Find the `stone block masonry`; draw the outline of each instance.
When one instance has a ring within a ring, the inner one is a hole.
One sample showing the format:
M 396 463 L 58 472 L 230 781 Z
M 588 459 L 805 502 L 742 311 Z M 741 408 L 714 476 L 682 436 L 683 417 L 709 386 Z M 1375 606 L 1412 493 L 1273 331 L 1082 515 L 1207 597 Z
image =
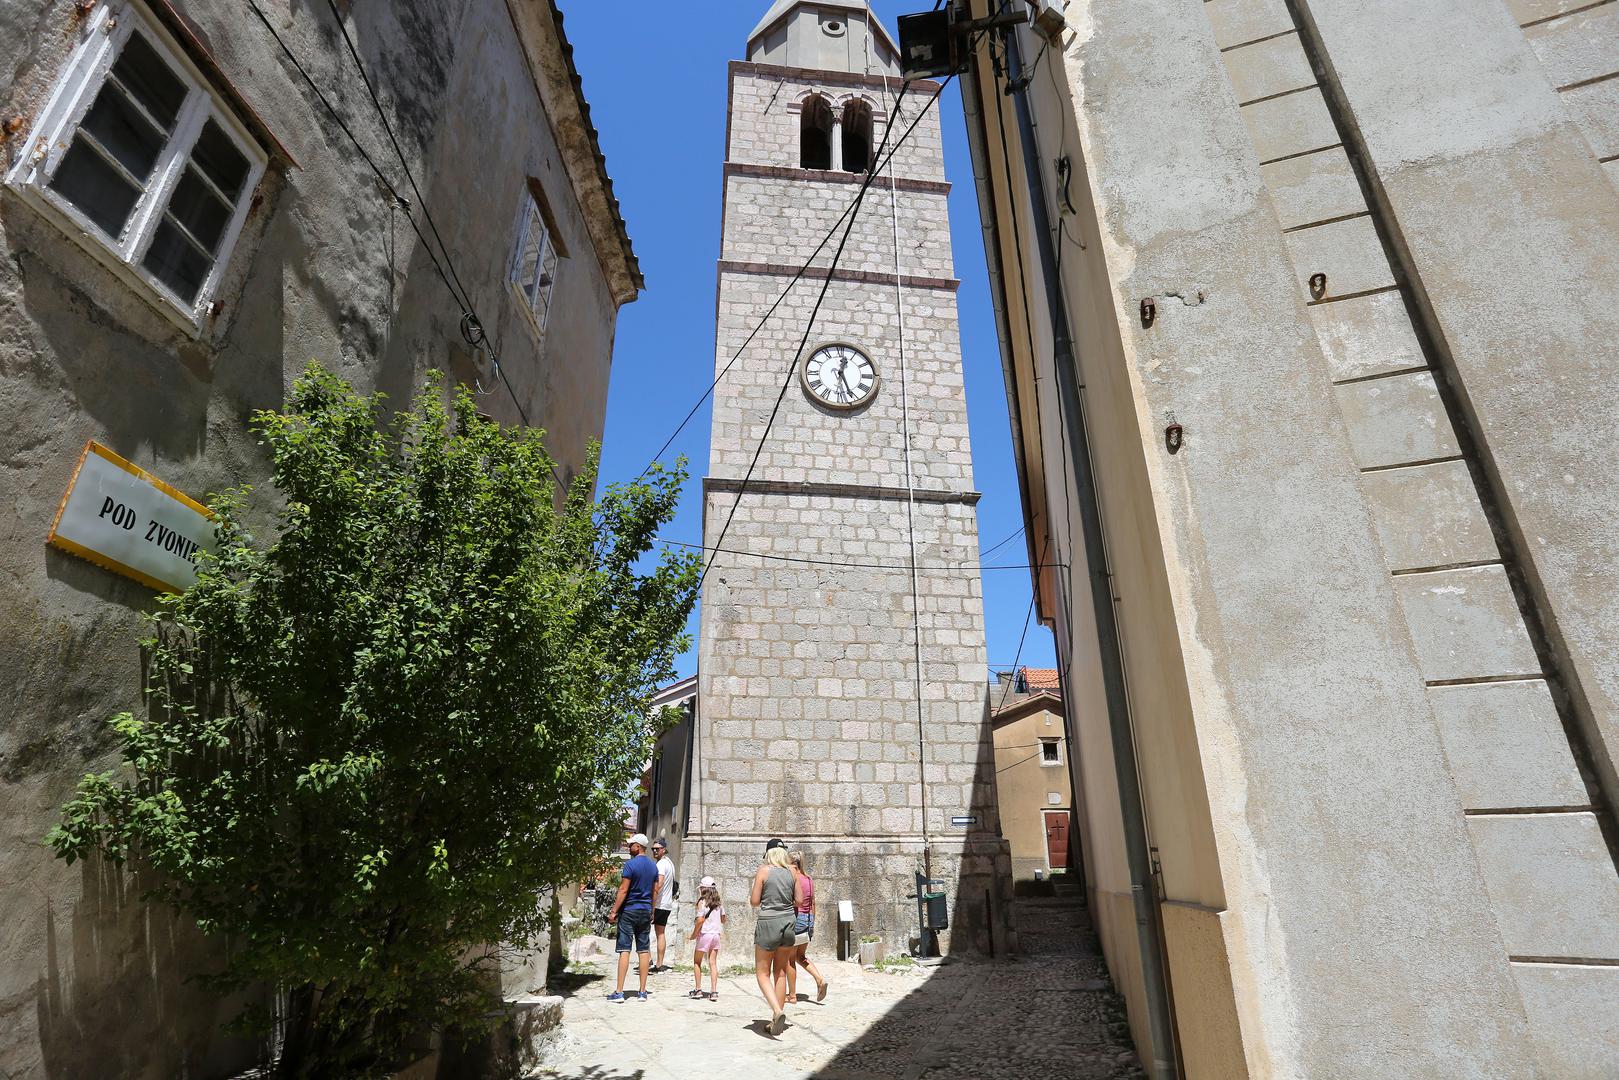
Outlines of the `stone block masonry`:
M 836 237 L 737 361 L 716 390 L 703 528 L 712 563 L 702 598 L 693 788 L 681 867 L 685 892 L 705 873 L 720 880 L 734 939 L 746 941 L 755 920 L 745 900 L 767 838 L 778 835 L 804 850 L 817 886 L 819 930 L 836 933 L 838 900 L 853 902 L 857 934 L 879 934 L 895 949 L 910 948 L 919 934 L 913 875 L 920 870 L 943 882 L 953 916 L 942 947 L 987 950 L 1007 943 L 1010 864 L 997 819 L 974 491 L 938 114 L 930 111 L 869 190 L 834 275 L 826 281 Z M 865 74 L 732 65 L 722 258 L 718 276 L 716 372 L 725 367 L 858 194 L 860 175 L 799 168 L 802 108 L 816 94 L 840 112 L 857 97 L 874 112 L 873 143 L 881 143 L 899 79 L 888 88 Z M 878 376 L 876 397 L 853 410 L 827 408 L 799 385 L 798 363 L 832 342 L 854 346 L 871 359 Z M 926 103 L 929 87 L 904 100 L 894 141 Z

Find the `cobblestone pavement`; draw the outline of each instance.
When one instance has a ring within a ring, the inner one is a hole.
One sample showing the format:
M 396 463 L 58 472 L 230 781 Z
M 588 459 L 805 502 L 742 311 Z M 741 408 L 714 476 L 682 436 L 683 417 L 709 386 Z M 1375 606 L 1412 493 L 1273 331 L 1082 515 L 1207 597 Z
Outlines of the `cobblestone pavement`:
M 790 1027 L 777 1039 L 767 1035 L 765 1010 L 752 974 L 721 977 L 719 1002 L 689 1001 L 690 972 L 669 972 L 653 976 L 651 1001 L 606 1002 L 612 980 L 603 976 L 574 977 L 568 985 L 563 1030 L 541 1076 L 561 1080 L 863 1080 L 1137 1080 L 1143 1076 L 1131 1051 L 1120 1001 L 1112 991 L 1081 906 L 1064 900 L 1019 900 L 1019 932 L 1026 949 L 1017 957 L 955 962 L 915 973 L 885 974 L 830 960 L 819 961 L 832 986 L 826 1002 L 789 1007 Z M 741 949 L 733 948 L 723 964 L 739 964 Z

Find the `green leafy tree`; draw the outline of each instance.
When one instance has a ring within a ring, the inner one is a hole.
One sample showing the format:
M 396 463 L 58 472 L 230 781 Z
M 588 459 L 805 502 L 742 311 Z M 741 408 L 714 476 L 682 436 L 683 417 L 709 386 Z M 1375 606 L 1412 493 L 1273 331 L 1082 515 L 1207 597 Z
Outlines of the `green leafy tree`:
M 228 942 L 221 988 L 274 987 L 284 1042 L 282 1076 L 367 1076 L 394 1066 L 422 1031 L 475 1032 L 489 1009 L 488 943 L 534 944 L 549 931 L 539 891 L 581 878 L 621 836 L 624 793 L 638 776 L 648 745 L 650 694 L 671 675 L 694 597 L 696 560 L 667 554 L 647 569 L 656 530 L 673 516 L 683 471 L 654 470 L 646 482 L 611 487 L 595 502 L 596 451 L 557 507 L 553 464 L 535 430 L 506 430 L 479 418 L 464 391 L 448 410 L 436 376 L 412 409 L 384 426 L 382 396 L 366 397 L 314 364 L 296 384 L 286 413 L 260 412 L 253 421 L 270 453 L 278 508 L 257 511 L 275 524 L 262 539 L 249 530 L 249 491 L 214 498 L 220 544 L 188 592 L 163 599 L 151 622 L 146 712 L 111 720 L 122 743 L 122 769 L 85 778 L 48 840 L 62 858 L 143 859 L 165 883 L 154 894 Z

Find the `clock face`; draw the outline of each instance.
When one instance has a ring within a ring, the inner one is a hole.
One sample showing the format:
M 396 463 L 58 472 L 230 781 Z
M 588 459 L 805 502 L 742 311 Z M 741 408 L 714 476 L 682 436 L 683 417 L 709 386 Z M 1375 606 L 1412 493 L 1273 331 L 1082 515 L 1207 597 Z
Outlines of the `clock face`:
M 816 401 L 833 408 L 847 409 L 865 405 L 875 394 L 878 380 L 875 367 L 870 358 L 852 346 L 836 344 L 823 347 L 814 353 L 803 367 L 802 378 L 805 389 Z

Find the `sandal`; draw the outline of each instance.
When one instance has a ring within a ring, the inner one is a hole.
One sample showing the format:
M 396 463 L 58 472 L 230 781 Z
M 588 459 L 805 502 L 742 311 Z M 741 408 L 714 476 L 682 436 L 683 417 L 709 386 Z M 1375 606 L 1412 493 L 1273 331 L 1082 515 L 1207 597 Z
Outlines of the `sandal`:
M 709 992 L 706 998 L 710 1001 L 718 1001 L 718 994 L 717 990 Z
M 700 989 L 692 989 L 686 996 L 690 999 L 703 999 L 706 995 Z
M 819 985 L 817 990 L 816 1001 L 820 1002 L 824 1001 L 828 991 L 829 981 L 823 980 Z

